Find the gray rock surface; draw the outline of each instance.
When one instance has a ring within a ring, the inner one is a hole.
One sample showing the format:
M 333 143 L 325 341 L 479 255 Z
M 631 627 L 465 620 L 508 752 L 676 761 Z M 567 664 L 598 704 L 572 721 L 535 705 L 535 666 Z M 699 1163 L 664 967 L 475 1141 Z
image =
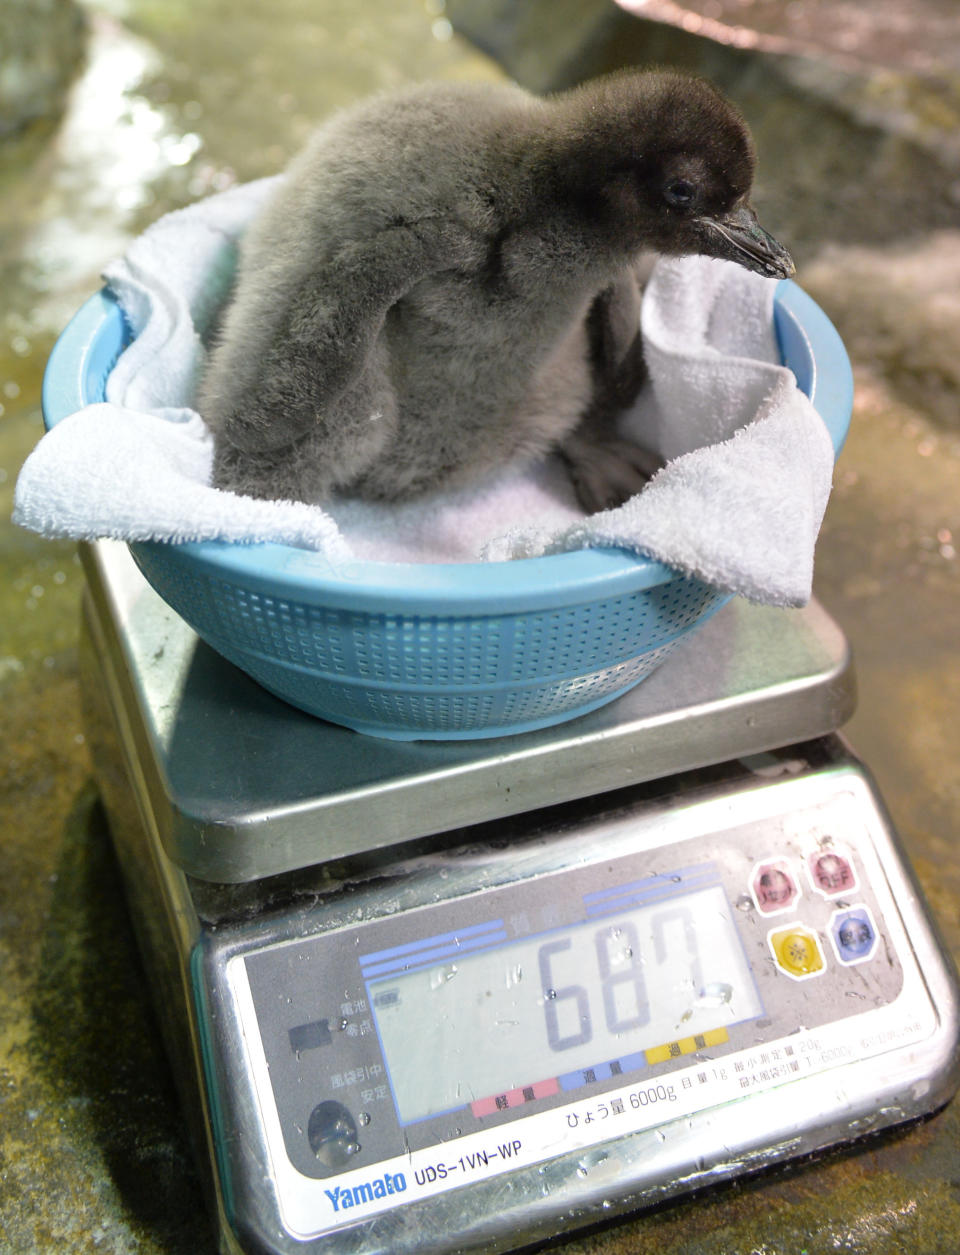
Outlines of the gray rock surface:
M 85 25 L 82 12 L 72 0 L 0 0 L 0 139 L 19 130 L 35 120 L 56 116 L 61 110 L 65 92 L 82 57 Z

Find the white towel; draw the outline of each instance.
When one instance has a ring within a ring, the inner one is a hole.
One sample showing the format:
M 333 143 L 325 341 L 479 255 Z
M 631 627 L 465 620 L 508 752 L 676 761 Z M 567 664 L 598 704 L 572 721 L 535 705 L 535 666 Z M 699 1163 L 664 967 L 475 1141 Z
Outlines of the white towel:
M 239 237 L 275 182 L 262 179 L 168 215 L 156 222 L 105 275 L 137 337 L 107 379 L 106 400 L 65 418 L 45 435 L 22 468 L 16 491 L 14 521 L 45 535 L 88 539 L 270 541 L 321 551 L 335 565 L 352 558 L 410 562 L 453 562 L 516 559 L 586 547 L 614 546 L 652 557 L 761 603 L 802 606 L 810 596 L 814 547 L 832 479 L 833 451 L 825 426 L 788 371 L 776 363 L 772 313 L 774 284 L 730 263 L 697 257 L 658 261 L 643 297 L 642 322 L 650 381 L 623 425 L 671 460 L 643 492 L 619 508 L 585 518 L 558 458 L 524 470 L 511 469 L 469 489 L 391 507 L 341 499 L 321 506 L 256 500 L 209 487 L 213 439 L 190 403 L 205 358 L 204 340 L 229 289 Z

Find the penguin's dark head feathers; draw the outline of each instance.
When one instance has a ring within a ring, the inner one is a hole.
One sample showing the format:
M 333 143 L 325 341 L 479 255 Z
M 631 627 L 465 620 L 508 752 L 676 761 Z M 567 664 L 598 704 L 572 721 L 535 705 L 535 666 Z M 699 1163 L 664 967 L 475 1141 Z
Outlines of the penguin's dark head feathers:
M 571 191 L 588 201 L 599 223 L 628 248 L 648 247 L 667 254 L 701 253 L 731 260 L 766 275 L 784 277 L 794 271 L 787 251 L 760 227 L 749 201 L 756 161 L 752 138 L 744 118 L 713 86 L 698 78 L 665 71 L 628 71 L 599 80 L 569 93 L 570 117 L 580 116 L 574 125 L 567 174 Z

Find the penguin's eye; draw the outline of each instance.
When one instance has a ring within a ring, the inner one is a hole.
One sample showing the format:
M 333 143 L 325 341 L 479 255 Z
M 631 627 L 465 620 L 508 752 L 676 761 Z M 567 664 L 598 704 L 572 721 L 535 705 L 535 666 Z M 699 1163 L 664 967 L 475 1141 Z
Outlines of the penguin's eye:
M 679 178 L 671 180 L 664 188 L 663 193 L 665 199 L 670 205 L 678 207 L 685 207 L 691 204 L 696 197 L 697 189 L 695 184 L 686 179 Z

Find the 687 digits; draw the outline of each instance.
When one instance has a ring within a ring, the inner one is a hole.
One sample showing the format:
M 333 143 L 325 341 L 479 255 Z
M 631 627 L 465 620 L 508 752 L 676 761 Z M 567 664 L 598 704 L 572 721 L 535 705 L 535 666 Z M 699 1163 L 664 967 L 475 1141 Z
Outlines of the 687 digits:
M 593 946 L 607 1032 L 619 1037 L 645 1027 L 652 1017 L 643 970 L 645 962 L 635 924 L 628 919 L 594 931 Z M 573 949 L 574 936 L 568 935 L 543 943 L 538 950 L 538 964 L 544 999 L 545 1028 L 550 1049 L 559 1052 L 589 1043 L 593 1036 L 590 989 L 582 984 L 559 985 L 554 974 L 556 957 Z M 667 928 L 679 925 L 684 939 L 693 989 L 699 989 L 701 982 L 701 968 L 693 919 L 687 906 L 657 912 L 650 924 L 654 956 L 659 965 L 667 959 Z

